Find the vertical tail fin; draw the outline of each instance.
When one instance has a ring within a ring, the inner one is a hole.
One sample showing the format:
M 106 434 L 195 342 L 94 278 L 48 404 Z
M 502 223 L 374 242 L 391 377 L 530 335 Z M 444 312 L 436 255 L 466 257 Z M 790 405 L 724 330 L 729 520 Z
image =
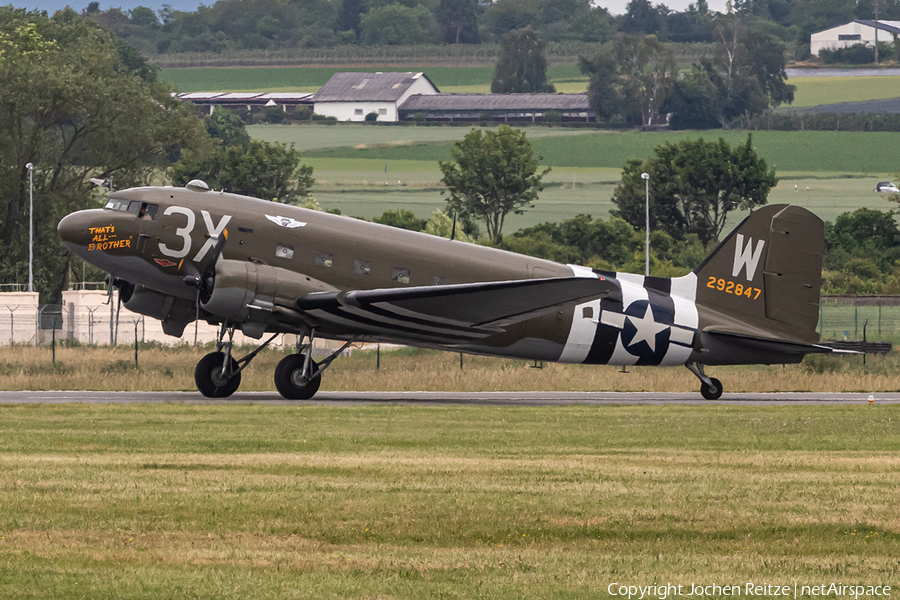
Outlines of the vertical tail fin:
M 822 258 L 824 247 L 824 225 L 822 220 L 804 208 L 784 204 L 767 206 L 751 213 L 694 271 L 698 279 L 696 304 L 710 312 L 715 324 L 732 331 L 762 337 L 777 337 L 807 342 L 818 341 L 817 329 Z

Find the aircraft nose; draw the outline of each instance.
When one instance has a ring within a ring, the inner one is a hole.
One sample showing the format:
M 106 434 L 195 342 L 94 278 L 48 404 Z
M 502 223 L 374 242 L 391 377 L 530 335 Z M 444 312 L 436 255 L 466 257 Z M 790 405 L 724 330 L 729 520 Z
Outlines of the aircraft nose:
M 80 211 L 65 216 L 59 223 L 57 229 L 59 237 L 70 249 L 74 250 L 73 246 L 86 246 L 89 232 L 88 228 L 91 220 L 91 211 Z

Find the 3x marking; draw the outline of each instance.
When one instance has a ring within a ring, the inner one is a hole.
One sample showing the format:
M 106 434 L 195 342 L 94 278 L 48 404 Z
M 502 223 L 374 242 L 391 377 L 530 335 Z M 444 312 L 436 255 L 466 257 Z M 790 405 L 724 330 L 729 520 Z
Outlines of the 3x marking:
M 190 253 L 192 246 L 192 240 L 191 235 L 196 224 L 196 216 L 193 210 L 179 206 L 168 206 L 163 213 L 164 216 L 177 214 L 186 217 L 185 227 L 176 228 L 175 234 L 184 240 L 181 249 L 172 249 L 163 243 L 159 243 L 159 249 L 162 254 L 174 258 L 183 258 Z M 214 223 L 209 211 L 201 210 L 201 215 L 207 231 L 207 239 L 192 260 L 196 262 L 201 261 L 214 246 L 218 237 L 225 229 L 232 215 L 223 215 L 218 224 Z

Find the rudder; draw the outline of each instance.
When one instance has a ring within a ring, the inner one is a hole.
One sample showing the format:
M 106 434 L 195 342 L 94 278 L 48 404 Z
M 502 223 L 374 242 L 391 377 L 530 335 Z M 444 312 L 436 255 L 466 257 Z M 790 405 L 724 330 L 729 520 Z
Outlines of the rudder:
M 783 204 L 764 207 L 751 213 L 707 258 L 694 272 L 698 277 L 697 305 L 714 312 L 719 327 L 733 332 L 762 337 L 776 337 L 808 342 L 818 341 L 816 326 L 818 321 L 822 257 L 824 249 L 824 222 L 813 213 L 801 207 Z

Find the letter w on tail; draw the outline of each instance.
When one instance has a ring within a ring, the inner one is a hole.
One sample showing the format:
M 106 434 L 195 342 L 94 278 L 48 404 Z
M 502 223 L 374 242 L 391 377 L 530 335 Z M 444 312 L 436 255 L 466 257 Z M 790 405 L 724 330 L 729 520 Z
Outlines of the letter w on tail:
M 741 270 L 745 268 L 746 274 L 746 279 L 748 282 L 753 280 L 758 263 L 763 253 L 765 241 L 761 239 L 757 241 L 755 251 L 753 248 L 753 239 L 749 237 L 746 246 L 744 244 L 744 236 L 741 234 L 736 234 L 736 240 L 735 253 L 733 265 L 732 276 L 737 277 Z

